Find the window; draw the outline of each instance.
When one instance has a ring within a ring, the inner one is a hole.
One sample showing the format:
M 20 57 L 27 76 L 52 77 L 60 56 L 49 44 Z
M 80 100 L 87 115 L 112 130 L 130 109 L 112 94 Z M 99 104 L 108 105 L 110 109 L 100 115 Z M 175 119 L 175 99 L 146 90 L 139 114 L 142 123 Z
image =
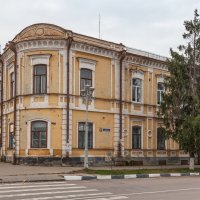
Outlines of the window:
M 47 69 L 46 65 L 36 65 L 38 66 L 34 66 L 34 94 L 45 94 L 47 91 Z
M 11 124 L 9 126 L 9 148 L 12 149 L 14 148 L 14 126 L 15 125 Z
M 92 71 L 88 69 L 81 69 L 80 76 L 80 91 L 85 89 L 85 85 L 89 85 L 92 86 Z
M 85 122 L 80 122 L 78 126 L 78 148 L 82 149 L 85 148 Z M 88 123 L 88 148 L 91 148 L 89 149 L 93 148 L 93 125 L 92 123 Z
M 135 127 L 132 127 L 132 149 L 141 149 L 141 127 L 137 126 L 133 126 Z
M 161 103 L 163 99 L 162 100 L 162 95 L 164 91 L 164 83 L 160 82 L 158 82 L 157 85 L 157 104 L 161 104 Z
M 10 75 L 10 98 L 13 98 L 14 97 L 14 93 L 15 81 L 14 73 L 13 71 Z
M 132 82 L 133 86 L 132 84 L 132 101 L 137 102 L 141 102 L 141 93 L 142 87 L 141 89 L 142 84 L 142 80 L 138 78 L 134 78 Z
M 158 128 L 157 129 L 157 149 L 160 150 L 165 150 L 165 132 L 164 128 L 160 127 Z
M 31 123 L 31 148 L 47 148 L 47 122 L 41 121 L 35 121 Z

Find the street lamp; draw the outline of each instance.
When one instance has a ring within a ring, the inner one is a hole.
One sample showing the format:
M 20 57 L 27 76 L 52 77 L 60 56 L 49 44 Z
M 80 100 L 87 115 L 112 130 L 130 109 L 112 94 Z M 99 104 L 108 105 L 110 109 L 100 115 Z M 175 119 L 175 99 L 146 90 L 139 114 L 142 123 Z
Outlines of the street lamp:
M 92 97 L 92 93 L 93 95 L 94 88 L 89 85 L 85 85 L 84 90 L 81 90 L 81 96 L 82 96 L 86 106 L 86 114 L 85 129 L 85 138 L 84 136 L 85 142 L 84 157 L 84 168 L 87 169 L 88 169 L 88 105 L 90 101 L 91 103 Z

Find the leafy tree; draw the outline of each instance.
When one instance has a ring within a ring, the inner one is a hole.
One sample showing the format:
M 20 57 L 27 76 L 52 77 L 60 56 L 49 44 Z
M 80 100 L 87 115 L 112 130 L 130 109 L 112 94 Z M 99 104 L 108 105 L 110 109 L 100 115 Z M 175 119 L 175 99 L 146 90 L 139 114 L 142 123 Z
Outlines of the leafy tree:
M 168 138 L 171 138 L 179 143 L 180 147 L 190 154 L 190 169 L 194 169 L 194 158 L 195 154 L 199 155 L 200 149 L 200 20 L 199 15 L 197 9 L 194 12 L 194 19 L 189 21 L 185 21 L 184 24 L 186 31 L 183 35 L 184 40 L 185 38 L 186 44 L 184 45 L 180 45 L 177 52 L 170 49 L 171 55 L 171 59 L 168 60 L 168 68 L 170 76 L 166 77 L 164 85 L 165 85 L 165 91 L 166 91 L 163 95 L 163 101 L 161 104 L 159 113 L 161 117 L 163 117 L 164 124 L 166 128 L 166 134 Z

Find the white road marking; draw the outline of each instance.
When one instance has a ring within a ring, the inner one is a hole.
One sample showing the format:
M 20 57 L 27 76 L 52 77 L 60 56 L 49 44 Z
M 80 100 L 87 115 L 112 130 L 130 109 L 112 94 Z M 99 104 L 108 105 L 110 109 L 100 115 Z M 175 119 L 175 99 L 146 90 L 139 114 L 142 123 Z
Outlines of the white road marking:
M 27 183 L 23 184 L 9 184 L 1 185 L 0 183 L 0 200 L 2 199 L 4 200 L 8 198 L 17 199 L 15 198 L 20 198 L 20 200 L 55 200 L 57 199 L 64 200 L 114 200 L 126 199 L 129 198 L 123 195 L 114 195 L 113 193 L 107 192 L 100 192 L 99 190 L 95 189 L 89 189 L 88 190 L 86 186 L 79 186 L 76 184 L 68 184 L 65 182 L 61 182 L 59 185 L 58 182 L 44 183 L 45 182 L 38 184 Z
M 23 184 L 25 185 L 13 186 L 7 186 L 1 187 L 0 185 L 0 190 L 6 189 L 21 188 L 32 188 L 41 187 L 39 188 L 44 187 L 59 187 L 63 186 L 61 187 L 66 186 L 73 186 L 76 184 L 68 184 L 64 183 L 66 184 L 62 184 L 50 185 L 27 185 Z
M 200 190 L 200 188 L 182 188 L 184 189 L 169 190 L 162 190 L 145 192 L 141 192 L 129 193 L 122 194 L 112 195 L 115 196 L 129 196 L 136 195 L 151 194 L 161 193 L 176 192 L 185 191 L 196 190 Z
M 23 200 L 44 200 L 57 199 L 61 199 L 65 198 L 63 199 L 70 198 L 79 197 L 83 198 L 84 195 L 85 198 L 89 198 L 89 197 L 93 198 L 93 196 L 99 196 L 112 195 L 112 193 L 108 192 L 104 192 L 106 193 L 99 193 L 85 194 L 69 195 L 62 196 L 58 196 L 44 197 L 33 198 L 25 199 L 20 199 Z
M 17 197 L 29 196 L 40 195 L 50 195 L 64 193 L 72 193 L 87 192 L 95 192 L 99 190 L 96 189 L 88 189 L 84 190 L 76 190 L 62 191 L 46 192 L 33 193 L 29 193 L 15 194 L 4 195 L 0 195 L 0 198 Z
M 24 192 L 35 191 L 39 191 L 46 190 L 44 191 L 53 190 L 61 190 L 76 189 L 83 189 L 87 187 L 83 186 L 73 186 L 75 187 L 71 186 L 73 187 L 60 187 L 53 189 L 55 188 L 40 188 L 28 189 L 30 188 L 26 189 L 11 190 L 0 191 L 0 194 L 5 193 L 20 192 Z
M 0 187 L 2 185 L 12 185 L 10 186 L 15 185 L 17 185 L 15 186 L 20 185 L 28 184 L 35 185 L 43 185 L 44 183 L 49 185 L 54 184 L 66 184 L 66 181 L 61 181 L 57 182 L 59 181 L 54 181 L 40 182 L 33 182 L 23 181 L 25 182 L 15 183 L 0 183 Z

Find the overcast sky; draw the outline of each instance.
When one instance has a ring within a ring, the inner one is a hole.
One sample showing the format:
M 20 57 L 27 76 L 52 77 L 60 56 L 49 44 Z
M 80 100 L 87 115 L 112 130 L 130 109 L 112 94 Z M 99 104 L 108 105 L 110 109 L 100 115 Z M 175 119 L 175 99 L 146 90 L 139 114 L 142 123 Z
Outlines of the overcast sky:
M 165 56 L 169 56 L 169 50 L 171 46 L 175 50 L 178 45 L 183 43 L 182 35 L 184 31 L 184 27 L 183 24 L 184 20 L 189 20 L 193 18 L 194 9 L 196 8 L 200 10 L 200 0 L 0 0 L 0 44 L 4 47 L 6 42 L 13 39 L 19 32 L 27 26 L 36 23 L 52 23 L 73 31 L 79 33 L 99 38 L 99 12 L 101 16 L 101 35 L 102 39 L 124 44 L 130 47 L 154 53 Z

